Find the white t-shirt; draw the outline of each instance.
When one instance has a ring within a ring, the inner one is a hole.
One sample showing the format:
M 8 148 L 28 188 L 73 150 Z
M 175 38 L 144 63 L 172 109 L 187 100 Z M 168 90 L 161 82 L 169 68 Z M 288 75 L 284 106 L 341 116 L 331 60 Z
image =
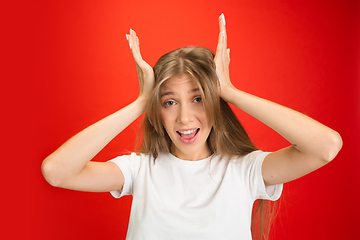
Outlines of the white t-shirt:
M 182 160 L 170 154 L 161 154 L 155 161 L 152 156 L 132 154 L 118 157 L 110 161 L 118 165 L 125 177 L 125 181 L 122 191 L 115 191 L 111 192 L 116 199 L 124 195 L 133 195 L 133 199 L 127 236 L 126 240 L 197 240 L 201 239 L 212 240 L 251 240 L 251 216 L 253 203 L 257 199 L 267 199 L 275 201 L 280 197 L 282 190 L 282 184 L 273 186 L 265 187 L 261 171 L 263 161 L 268 153 L 260 151 L 255 151 L 245 156 L 229 160 L 216 156 L 197 161 L 190 161 Z

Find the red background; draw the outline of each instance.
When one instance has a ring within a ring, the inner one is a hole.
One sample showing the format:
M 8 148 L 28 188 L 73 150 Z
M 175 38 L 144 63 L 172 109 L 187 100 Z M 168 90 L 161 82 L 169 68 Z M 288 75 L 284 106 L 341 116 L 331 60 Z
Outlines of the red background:
M 47 184 L 41 175 L 40 168 L 42 160 L 69 138 L 84 128 L 128 104 L 136 98 L 138 91 L 136 69 L 124 36 L 132 27 L 140 37 L 142 56 L 153 66 L 159 57 L 170 50 L 189 45 L 203 46 L 215 50 L 217 42 L 218 28 L 217 18 L 223 11 L 227 19 L 228 45 L 231 49 L 231 79 L 238 88 L 298 110 L 338 131 L 343 137 L 344 147 L 334 161 L 316 172 L 290 183 L 285 184 L 280 213 L 272 234 L 273 239 L 315 239 L 356 239 L 359 235 L 360 160 L 356 152 L 359 143 L 360 71 L 360 17 L 360 6 L 358 1 L 291 1 L 281 0 L 271 1 L 189 0 L 175 1 L 154 0 L 150 1 L 43 1 L 18 3 L 3 6 L 1 18 L 3 33 L 2 93 L 3 119 L 2 203 L 3 221 L 1 235 L 11 234 L 10 239 L 125 239 L 131 203 L 131 196 L 116 200 L 108 193 L 86 193 L 54 188 Z M 253 118 L 235 110 L 259 149 L 272 151 L 288 145 L 285 140 Z M 95 158 L 99 161 L 105 161 L 133 149 L 139 120 L 125 130 Z

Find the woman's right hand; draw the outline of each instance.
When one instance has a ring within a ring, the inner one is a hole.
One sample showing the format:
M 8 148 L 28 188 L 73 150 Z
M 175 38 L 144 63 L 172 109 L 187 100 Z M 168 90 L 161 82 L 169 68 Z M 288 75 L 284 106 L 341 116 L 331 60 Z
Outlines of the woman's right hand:
M 140 92 L 138 100 L 95 123 L 88 127 L 71 138 L 43 161 L 42 168 L 42 172 L 45 178 L 51 185 L 64 188 L 83 191 L 100 192 L 104 192 L 122 189 L 125 180 L 121 171 L 113 162 L 101 162 L 91 161 L 107 144 L 145 111 L 146 107 L 147 99 L 150 95 L 154 85 L 154 75 L 152 67 L 142 59 L 139 48 L 139 41 L 135 32 L 131 30 L 127 37 L 133 57 L 136 63 L 140 86 Z
M 136 64 L 138 77 L 139 81 L 140 92 L 138 98 L 143 97 L 147 99 L 149 98 L 152 90 L 154 86 L 155 80 L 154 73 L 152 67 L 146 62 L 143 59 L 140 52 L 139 42 L 139 38 L 137 36 L 135 31 L 131 29 L 130 30 L 130 34 L 126 34 L 126 37 L 128 41 L 131 52 Z

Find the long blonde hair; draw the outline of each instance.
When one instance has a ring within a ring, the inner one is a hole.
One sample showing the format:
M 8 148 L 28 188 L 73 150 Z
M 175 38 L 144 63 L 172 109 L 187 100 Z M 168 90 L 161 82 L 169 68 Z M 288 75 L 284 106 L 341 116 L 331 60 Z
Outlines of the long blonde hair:
M 212 127 L 207 143 L 210 150 L 213 154 L 217 154 L 228 157 L 237 156 L 243 156 L 257 149 L 251 141 L 248 135 L 229 105 L 220 96 L 220 90 L 219 81 L 216 72 L 216 67 L 214 61 L 214 55 L 209 49 L 200 47 L 185 47 L 170 52 L 164 55 L 158 60 L 153 69 L 155 77 L 155 85 L 147 106 L 147 111 L 143 119 L 142 128 L 141 145 L 137 152 L 140 153 L 152 154 L 155 159 L 161 153 L 170 153 L 171 141 L 161 122 L 160 113 L 160 86 L 167 80 L 173 77 L 188 74 L 192 76 L 196 81 L 199 87 L 203 100 L 204 107 L 209 121 Z M 254 214 L 254 216 L 260 216 L 260 222 L 261 226 L 263 222 L 263 214 Z M 264 212 L 263 207 L 262 200 L 260 200 L 260 212 Z M 261 232 L 260 239 L 263 235 Z

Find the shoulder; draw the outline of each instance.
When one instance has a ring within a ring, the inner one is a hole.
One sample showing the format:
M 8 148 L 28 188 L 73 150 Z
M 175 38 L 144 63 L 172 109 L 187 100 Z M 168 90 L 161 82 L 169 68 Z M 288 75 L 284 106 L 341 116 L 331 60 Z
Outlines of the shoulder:
M 234 156 L 230 158 L 225 157 L 221 157 L 219 158 L 221 163 L 226 165 L 229 167 L 237 169 L 238 171 L 245 172 L 253 171 L 253 170 L 261 168 L 264 160 L 269 153 L 270 155 L 270 152 L 265 152 L 261 150 L 256 150 L 254 151 L 242 156 Z
M 116 161 L 120 159 L 127 159 L 131 160 L 140 159 L 152 158 L 153 156 L 150 154 L 145 154 L 141 153 L 131 152 L 131 153 L 118 156 L 113 159 L 109 160 L 112 161 Z
M 250 164 L 255 162 L 256 161 L 263 161 L 268 154 L 270 154 L 270 152 L 265 152 L 261 150 L 256 150 L 242 156 L 236 156 L 229 158 L 224 157 L 222 158 L 227 159 L 231 162 L 239 164 Z
M 124 165 L 122 164 L 131 165 L 136 165 L 150 160 L 154 158 L 153 157 L 151 154 L 141 154 L 133 152 L 132 153 L 119 156 L 118 156 L 113 159 L 109 160 L 109 161 L 114 163 L 118 165 Z
M 256 150 L 254 151 L 249 153 L 243 156 L 242 158 L 249 161 L 264 160 L 267 155 L 271 153 L 270 152 L 266 152 L 261 150 Z

